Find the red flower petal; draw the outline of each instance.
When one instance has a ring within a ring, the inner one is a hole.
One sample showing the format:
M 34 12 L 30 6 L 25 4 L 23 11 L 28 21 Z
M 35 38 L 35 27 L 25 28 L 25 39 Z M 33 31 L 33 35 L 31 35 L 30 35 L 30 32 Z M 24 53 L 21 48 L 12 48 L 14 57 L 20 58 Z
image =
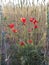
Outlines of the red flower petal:
M 20 45 L 23 46 L 26 44 L 22 41 L 21 43 L 20 41 Z
M 22 17 L 24 18 L 21 18 L 22 23 L 26 23 L 26 18 Z
M 11 28 L 15 27 L 14 26 L 13 22 L 12 24 L 7 25 Z
M 11 30 L 15 33 L 19 32 L 15 29 L 13 29 Z
M 31 45 L 32 41 L 32 40 L 28 40 L 28 41 Z
M 34 27 L 35 29 L 39 27 L 37 26 L 36 24 Z
M 36 24 L 39 22 L 36 20 L 34 20 L 33 23 Z
M 30 22 L 33 22 L 34 18 L 30 18 Z

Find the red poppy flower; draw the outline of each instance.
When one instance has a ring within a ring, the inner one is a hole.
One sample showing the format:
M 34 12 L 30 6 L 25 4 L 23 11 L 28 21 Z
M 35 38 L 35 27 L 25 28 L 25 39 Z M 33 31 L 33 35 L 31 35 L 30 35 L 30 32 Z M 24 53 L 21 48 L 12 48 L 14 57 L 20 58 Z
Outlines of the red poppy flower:
M 30 22 L 33 22 L 34 18 L 30 18 Z
M 11 30 L 15 33 L 19 32 L 15 29 L 13 29 Z
M 34 27 L 35 29 L 39 27 L 37 26 L 36 24 Z
M 32 40 L 28 40 L 28 41 L 31 45 L 32 41 Z
M 21 18 L 22 23 L 24 23 L 25 24 L 26 22 L 26 18 L 22 17 L 24 18 Z
M 26 44 L 22 41 L 21 43 L 20 41 L 20 45 L 23 46 Z
M 34 20 L 33 23 L 36 24 L 39 22 L 36 20 Z
M 10 26 L 8 27 L 13 28 L 14 26 L 14 24 L 12 23 L 8 25 Z

